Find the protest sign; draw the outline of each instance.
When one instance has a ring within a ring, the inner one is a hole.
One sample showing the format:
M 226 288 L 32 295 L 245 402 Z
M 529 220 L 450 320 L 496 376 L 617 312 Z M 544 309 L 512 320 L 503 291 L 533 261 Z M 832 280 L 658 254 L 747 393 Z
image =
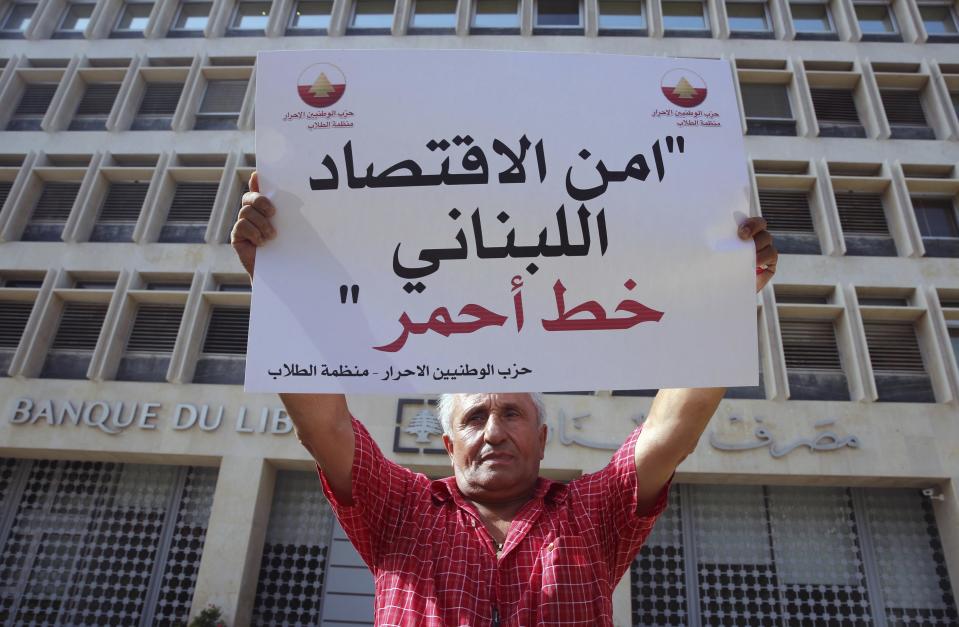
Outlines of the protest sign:
M 542 391 L 754 385 L 758 379 L 753 244 L 737 239 L 737 225 L 748 213 L 749 186 L 739 115 L 728 61 L 610 55 L 418 50 L 338 51 L 261 52 L 257 60 L 256 147 L 260 188 L 275 203 L 278 236 L 257 251 L 246 374 L 247 391 L 439 392 L 444 391 Z

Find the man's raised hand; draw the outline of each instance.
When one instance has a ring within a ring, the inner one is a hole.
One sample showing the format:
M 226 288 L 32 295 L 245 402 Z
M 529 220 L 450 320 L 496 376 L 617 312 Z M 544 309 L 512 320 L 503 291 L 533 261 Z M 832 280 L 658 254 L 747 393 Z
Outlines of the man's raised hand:
M 252 279 L 254 271 L 256 248 L 274 237 L 276 233 L 269 219 L 275 214 L 275 208 L 267 197 L 259 193 L 257 173 L 251 175 L 249 186 L 250 191 L 244 194 L 241 201 L 241 208 L 231 233 L 231 243 L 239 258 L 241 263 Z
M 738 232 L 739 237 L 745 240 L 754 239 L 756 251 L 756 291 L 760 292 L 772 278 L 776 271 L 776 265 L 778 261 L 778 252 L 773 244 L 773 237 L 767 230 L 767 220 L 761 217 L 750 217 L 740 224 Z

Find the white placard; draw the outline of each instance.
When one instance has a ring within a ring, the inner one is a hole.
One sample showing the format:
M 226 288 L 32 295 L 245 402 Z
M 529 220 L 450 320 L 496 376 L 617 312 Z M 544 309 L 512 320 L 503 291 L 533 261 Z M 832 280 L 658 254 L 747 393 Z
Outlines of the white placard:
M 756 385 L 757 380 L 754 245 L 737 239 L 737 225 L 748 213 L 749 181 L 731 70 L 727 61 L 586 54 L 401 50 L 260 52 L 257 63 L 256 146 L 260 189 L 275 203 L 278 236 L 257 252 L 246 375 L 247 391 L 439 392 L 444 391 L 543 391 Z

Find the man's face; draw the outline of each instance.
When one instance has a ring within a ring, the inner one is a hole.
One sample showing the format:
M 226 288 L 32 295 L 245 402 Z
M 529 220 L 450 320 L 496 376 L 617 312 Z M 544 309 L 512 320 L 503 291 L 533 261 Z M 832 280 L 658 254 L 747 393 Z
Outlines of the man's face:
M 527 495 L 534 488 L 539 472 L 539 464 L 544 455 L 547 429 L 545 425 L 539 425 L 535 405 L 528 394 L 511 393 L 507 394 L 457 394 L 456 408 L 451 420 L 451 435 L 443 435 L 444 444 L 450 456 L 460 491 L 468 498 L 489 502 L 506 501 Z

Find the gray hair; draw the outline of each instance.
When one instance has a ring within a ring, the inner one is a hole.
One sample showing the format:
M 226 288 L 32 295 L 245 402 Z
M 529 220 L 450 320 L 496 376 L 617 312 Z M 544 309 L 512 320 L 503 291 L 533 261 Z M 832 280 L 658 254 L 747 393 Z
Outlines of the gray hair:
M 438 399 L 437 408 L 438 417 L 441 423 L 443 430 L 446 435 L 451 435 L 451 428 L 453 415 L 456 407 L 456 397 L 461 394 L 450 393 L 452 394 L 441 394 Z M 537 414 L 537 424 L 541 425 L 545 423 L 546 413 L 544 399 L 542 393 L 527 393 L 533 403 Z

